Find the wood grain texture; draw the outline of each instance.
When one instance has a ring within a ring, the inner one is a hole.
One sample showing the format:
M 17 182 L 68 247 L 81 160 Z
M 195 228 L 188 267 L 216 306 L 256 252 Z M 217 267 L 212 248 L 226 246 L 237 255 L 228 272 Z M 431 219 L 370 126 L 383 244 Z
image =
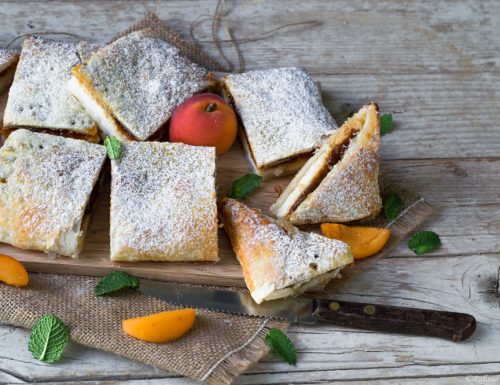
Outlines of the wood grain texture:
M 371 4 L 360 1 L 320 1 L 306 2 L 294 0 L 281 7 L 278 2 L 250 1 L 228 1 L 228 23 L 237 38 L 253 36 L 290 22 L 315 19 L 323 23 L 318 27 L 285 29 L 267 39 L 241 44 L 247 70 L 283 66 L 304 66 L 323 86 L 326 104 L 340 124 L 348 113 L 356 110 L 364 103 L 375 100 L 384 112 L 393 112 L 395 120 L 395 132 L 385 138 L 382 153 L 383 159 L 440 158 L 498 156 L 500 149 L 500 132 L 493 123 L 499 106 L 500 77 L 498 53 L 500 44 L 494 22 L 500 20 L 500 3 L 496 1 L 422 2 L 384 0 Z M 2 13 L 9 22 L 0 24 L 0 44 L 6 44 L 20 34 L 41 31 L 61 31 L 76 34 L 97 42 L 103 42 L 143 17 L 146 11 L 155 11 L 185 37 L 189 37 L 190 24 L 201 15 L 208 15 L 213 12 L 215 1 L 155 1 L 52 2 L 37 6 L 38 2 L 2 3 Z M 210 39 L 210 23 L 203 22 L 196 35 L 201 39 Z M 235 62 L 236 58 L 229 44 L 223 44 L 224 52 Z M 213 57 L 219 56 L 212 44 L 201 45 Z M 227 38 L 222 29 L 220 39 Z
M 299 350 L 297 367 L 291 367 L 269 355 L 238 380 L 237 384 L 252 384 L 315 383 L 321 381 L 353 381 L 363 379 L 378 379 L 417 378 L 429 375 L 442 376 L 494 373 L 499 368 L 498 351 L 495 343 L 500 337 L 500 316 L 498 300 L 494 293 L 495 279 L 500 255 L 483 256 L 477 255 L 464 257 L 418 258 L 398 258 L 382 260 L 366 269 L 349 269 L 344 272 L 344 277 L 329 288 L 330 296 L 344 300 L 363 301 L 399 306 L 409 306 L 465 312 L 474 315 L 478 322 L 477 331 L 469 340 L 459 343 L 430 338 L 395 335 L 350 329 L 330 325 L 312 326 L 293 326 L 288 333 Z M 62 361 L 56 365 L 43 364 L 33 359 L 26 348 L 28 333 L 20 329 L 3 326 L 0 330 L 0 351 L 5 353 L 0 353 L 0 368 L 27 381 L 81 381 L 95 379 L 120 381 L 124 379 L 164 379 L 173 377 L 155 369 L 108 354 L 84 348 L 71 344 Z M 166 384 L 180 384 L 175 377 L 171 382 L 164 380 Z
M 308 19 L 322 21 L 319 27 L 282 30 L 271 38 L 241 45 L 247 69 L 294 65 L 305 66 L 321 84 L 326 104 L 338 121 L 367 101 L 376 99 L 384 112 L 393 112 L 396 129 L 382 140 L 382 171 L 402 185 L 421 194 L 440 211 L 424 226 L 439 233 L 444 246 L 429 255 L 416 258 L 402 242 L 389 259 L 358 265 L 330 288 L 332 295 L 348 300 L 371 301 L 394 305 L 427 307 L 436 309 L 469 312 L 478 318 L 478 330 L 471 340 L 459 344 L 428 338 L 403 337 L 331 327 L 293 327 L 289 333 L 299 349 L 299 365 L 292 368 L 269 356 L 239 379 L 238 384 L 300 384 L 331 383 L 363 385 L 472 384 L 474 374 L 485 383 L 500 383 L 500 361 L 497 347 L 500 340 L 499 300 L 495 293 L 495 278 L 500 259 L 500 214 L 499 173 L 500 135 L 494 114 L 499 110 L 499 44 L 500 2 L 493 0 L 436 1 L 384 0 L 379 1 L 349 0 L 233 1 L 226 1 L 230 9 L 228 24 L 237 38 L 256 35 L 285 23 Z M 96 41 L 105 41 L 143 16 L 146 11 L 156 11 L 186 38 L 189 34 L 189 26 L 198 16 L 213 13 L 216 1 L 108 1 L 94 2 L 0 2 L 0 12 L 6 21 L 0 25 L 0 44 L 5 44 L 18 34 L 32 31 L 53 30 L 77 33 Z M 192 381 L 105 353 L 71 345 L 60 365 L 48 365 L 35 361 L 26 349 L 27 331 L 0 325 L 0 383 L 22 383 L 26 382 L 146 385 L 195 385 Z M 210 39 L 209 22 L 204 22 L 197 31 L 199 39 Z M 202 44 L 209 54 L 217 56 L 212 44 Z M 234 61 L 235 55 L 231 48 L 224 44 L 224 51 Z

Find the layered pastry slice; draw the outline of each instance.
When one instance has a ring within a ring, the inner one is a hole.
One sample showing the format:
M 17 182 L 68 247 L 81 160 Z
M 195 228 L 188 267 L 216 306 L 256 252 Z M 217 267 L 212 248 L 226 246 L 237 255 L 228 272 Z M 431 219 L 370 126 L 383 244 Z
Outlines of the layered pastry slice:
M 211 147 L 197 147 L 179 143 L 139 142 L 127 142 L 123 147 L 121 159 L 112 160 L 111 211 L 110 237 L 111 241 L 111 259 L 117 261 L 218 261 L 216 192 L 215 187 L 215 149 Z
M 324 237 L 318 234 L 302 232 L 288 222 L 284 221 L 271 219 L 258 210 L 250 208 L 237 200 L 224 197 L 219 203 L 219 216 L 229 237 L 233 248 L 242 267 L 246 284 L 249 289 L 254 300 L 258 303 L 269 300 L 297 295 L 318 284 L 326 284 L 330 279 L 334 278 L 343 267 L 353 262 L 353 257 L 348 245 L 340 241 Z
M 83 64 L 74 68 L 69 87 L 72 92 L 99 125 L 103 136 L 112 135 L 122 140 L 134 140 L 141 141 L 159 139 L 164 136 L 167 123 L 176 107 L 186 99 L 209 88 L 212 84 L 212 75 L 204 68 L 190 61 L 176 48 L 157 36 L 149 29 L 128 34 L 96 52 Z
M 323 105 L 319 88 L 306 71 L 300 68 L 281 68 L 228 75 L 223 79 L 223 88 L 225 96 L 235 109 L 240 119 L 240 138 L 254 172 L 266 178 L 292 174 L 301 168 L 316 148 L 320 147 L 323 139 L 331 134 L 337 127 L 333 118 Z
M 67 88 L 67 83 L 71 76 L 71 68 L 80 63 L 80 57 L 96 47 L 83 43 L 73 43 L 50 40 L 38 37 L 27 37 L 24 42 L 12 85 L 10 89 L 4 115 L 2 135 L 6 136 L 14 130 L 20 128 L 27 128 L 34 131 L 51 133 L 95 142 L 99 141 L 97 125 L 80 105 L 76 99 L 72 97 Z
M 271 212 L 278 218 L 285 218 L 296 224 L 335 222 L 346 222 L 377 215 L 381 209 L 381 200 L 378 181 L 379 167 L 380 123 L 377 105 L 373 103 L 364 107 L 344 123 L 321 147 L 296 175 L 271 208 Z
M 0 94 L 1 94 L 8 89 L 12 82 L 19 57 L 19 53 L 15 51 L 11 50 L 4 49 L 0 49 Z
M 85 236 L 89 224 L 92 205 L 95 199 L 98 182 L 106 157 L 106 152 L 103 146 L 84 141 L 20 129 L 13 132 L 0 150 L 0 242 L 4 242 L 20 248 L 50 252 L 66 256 L 77 257 L 82 250 Z

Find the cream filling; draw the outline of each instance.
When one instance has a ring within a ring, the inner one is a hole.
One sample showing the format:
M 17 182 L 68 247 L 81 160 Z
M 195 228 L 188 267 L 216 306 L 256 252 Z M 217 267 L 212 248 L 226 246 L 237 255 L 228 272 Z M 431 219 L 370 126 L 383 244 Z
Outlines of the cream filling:
M 298 170 L 307 162 L 307 158 L 301 158 L 300 154 L 297 157 L 289 159 L 288 161 L 274 165 L 263 167 L 258 167 L 256 164 L 252 155 L 251 149 L 245 134 L 243 132 L 240 136 L 240 140 L 244 149 L 245 154 L 248 161 L 251 167 L 253 172 L 262 177 L 266 179 L 289 175 L 294 173 Z
M 275 203 L 270 208 L 271 213 L 276 217 L 282 219 L 287 217 L 292 214 L 293 207 L 304 191 L 306 191 L 312 183 L 314 183 L 319 173 L 321 173 L 325 166 L 328 162 L 333 150 L 329 144 L 325 142 L 316 153 L 305 165 L 286 188 Z M 355 137 L 349 140 L 348 147 L 340 157 L 333 165 L 328 166 L 332 169 L 348 154 L 352 152 L 358 142 L 362 132 L 369 124 L 369 119 L 366 119 L 361 128 Z M 308 198 L 306 196 L 298 206 Z M 321 180 L 318 185 L 321 184 Z
M 300 282 L 284 288 L 275 290 L 274 284 L 267 285 L 251 293 L 253 299 L 259 304 L 263 302 L 292 296 L 297 296 L 313 287 L 321 284 L 324 285 L 337 276 L 341 269 L 339 268 L 334 270 L 317 276 L 307 281 Z
M 76 259 L 82 250 L 83 249 L 84 241 L 90 221 L 90 214 L 86 214 L 76 222 L 73 228 L 62 233 L 58 239 L 57 244 L 51 250 L 62 255 L 69 256 Z
M 107 136 L 114 136 L 123 141 L 131 141 L 123 132 L 123 129 L 117 124 L 115 120 L 98 102 L 82 83 L 73 75 L 68 83 L 68 87 L 70 91 L 79 101 L 91 117 L 98 125 L 103 139 Z
M 282 193 L 278 200 L 271 206 L 270 211 L 276 217 L 282 219 L 291 214 L 292 207 L 302 194 L 314 180 L 321 171 L 328 160 L 330 150 L 328 146 L 322 146 L 308 161 Z

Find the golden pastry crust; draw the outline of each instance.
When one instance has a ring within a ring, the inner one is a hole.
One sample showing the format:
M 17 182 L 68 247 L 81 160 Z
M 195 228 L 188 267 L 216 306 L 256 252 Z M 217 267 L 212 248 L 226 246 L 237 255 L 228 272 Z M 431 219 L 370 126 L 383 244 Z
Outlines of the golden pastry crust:
M 286 162 L 294 162 L 294 158 L 309 154 L 321 145 L 322 140 L 332 133 L 338 127 L 331 115 L 323 105 L 319 88 L 306 71 L 300 68 L 290 67 L 228 75 L 223 80 L 223 88 L 226 98 L 232 103 L 240 118 L 246 136 L 245 141 L 247 155 L 256 173 L 269 177 L 291 173 L 297 170 L 304 163 L 286 167 Z
M 341 268 L 353 262 L 353 258 L 349 246 L 341 241 L 330 239 L 314 233 L 302 232 L 288 222 L 271 219 L 258 210 L 250 208 L 237 200 L 224 197 L 218 204 L 220 218 L 228 235 L 237 257 L 242 267 L 246 283 L 254 300 L 258 303 L 269 300 L 300 294 L 314 283 L 333 278 Z
M 166 125 L 176 107 L 189 97 L 212 86 L 212 75 L 204 68 L 190 61 L 176 48 L 157 36 L 150 29 L 131 33 L 98 50 L 82 65 L 74 68 L 73 77 L 70 83 L 70 90 L 99 124 L 106 135 L 115 135 L 125 140 L 149 140 Z
M 89 209 L 92 193 L 97 183 L 106 158 L 106 153 L 103 146 L 84 141 L 37 133 L 20 128 L 11 134 L 0 151 L 0 242 L 8 243 L 20 248 L 52 252 L 62 255 L 76 257 L 81 252 L 89 220 Z
M 6 108 L 4 114 L 3 127 L 5 135 L 18 128 L 24 128 L 55 133 L 70 137 L 77 136 L 98 143 L 99 138 L 96 124 L 69 92 L 66 85 L 71 76 L 71 68 L 80 63 L 80 54 L 96 48 L 86 43 L 75 43 L 55 41 L 38 37 L 29 36 L 25 39 L 12 85 L 10 89 Z
M 277 218 L 287 218 L 294 224 L 322 223 L 327 222 L 347 222 L 376 215 L 380 212 L 382 205 L 378 183 L 379 163 L 378 157 L 380 145 L 380 123 L 377 106 L 373 104 L 364 107 L 331 136 L 305 165 L 282 193 L 275 204 L 271 207 L 271 211 Z
M 7 90 L 12 83 L 13 78 L 15 73 L 16 65 L 18 61 L 19 57 L 19 53 L 17 51 L 4 49 L 0 49 L 0 94 Z
M 111 259 L 117 261 L 142 261 L 146 260 L 165 261 L 218 261 L 216 192 L 215 187 L 215 147 L 197 147 L 179 143 L 139 142 L 123 143 L 121 159 L 112 160 L 111 213 L 110 233 L 111 243 Z

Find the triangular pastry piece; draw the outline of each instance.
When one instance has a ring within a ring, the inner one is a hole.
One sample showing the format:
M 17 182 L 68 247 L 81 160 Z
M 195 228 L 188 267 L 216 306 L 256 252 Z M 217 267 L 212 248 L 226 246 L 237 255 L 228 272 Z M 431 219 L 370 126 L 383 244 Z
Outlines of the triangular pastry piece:
M 265 215 L 261 211 L 251 208 L 236 200 L 228 198 L 223 198 L 218 205 L 219 216 L 230 239 L 233 248 L 242 267 L 246 284 L 249 289 L 254 300 L 258 303 L 265 301 L 299 294 L 320 283 L 324 284 L 337 275 L 340 269 L 353 262 L 353 257 L 348 245 L 338 240 L 330 239 L 315 233 L 302 232 L 288 222 L 279 220 L 275 220 Z
M 379 166 L 380 130 L 380 122 L 377 105 L 373 103 L 364 107 L 357 113 L 345 122 L 343 126 L 335 132 L 331 136 L 297 174 L 280 196 L 275 204 L 271 208 L 271 212 L 278 218 L 287 218 L 294 224 L 322 223 L 327 222 L 347 222 L 376 215 L 380 212 L 382 206 L 378 182 Z

